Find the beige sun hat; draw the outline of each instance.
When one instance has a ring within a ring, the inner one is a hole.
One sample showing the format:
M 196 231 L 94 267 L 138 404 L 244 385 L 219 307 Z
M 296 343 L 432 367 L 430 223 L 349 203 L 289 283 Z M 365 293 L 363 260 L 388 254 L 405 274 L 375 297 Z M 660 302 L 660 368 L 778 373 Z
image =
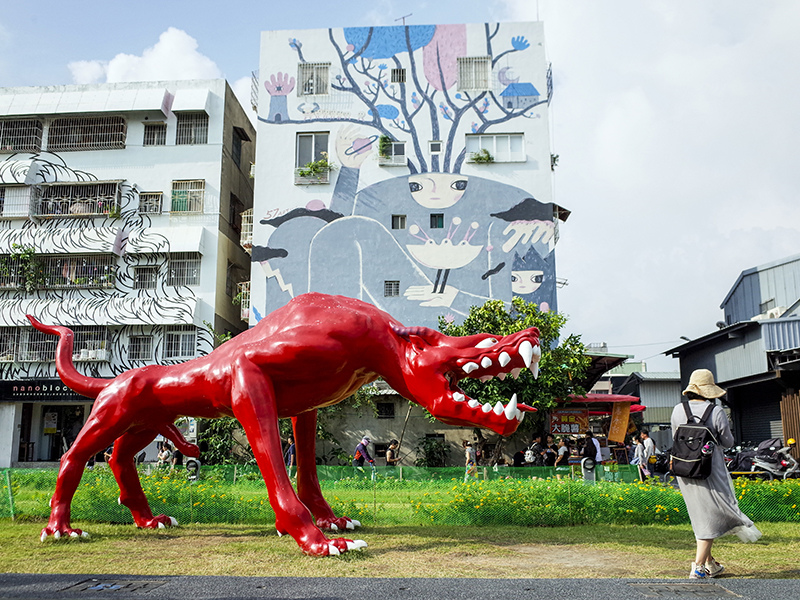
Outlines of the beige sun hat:
M 688 392 L 692 392 L 700 396 L 710 399 L 718 398 L 726 394 L 726 391 L 715 384 L 713 374 L 707 369 L 698 369 L 691 374 L 688 387 L 682 392 L 685 396 Z

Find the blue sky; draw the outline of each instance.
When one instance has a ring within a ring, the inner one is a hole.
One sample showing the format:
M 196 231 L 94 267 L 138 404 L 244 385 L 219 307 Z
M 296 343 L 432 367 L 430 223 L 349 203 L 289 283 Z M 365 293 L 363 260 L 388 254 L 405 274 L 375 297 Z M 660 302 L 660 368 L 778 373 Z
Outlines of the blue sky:
M 649 370 L 678 369 L 677 363 L 658 354 L 678 344 L 680 336 L 698 337 L 714 330 L 722 315 L 719 306 L 741 270 L 800 252 L 800 171 L 797 167 L 797 141 L 800 137 L 800 35 L 800 1 L 766 0 L 756 3 L 739 0 L 474 0 L 338 2 L 274 2 L 91 1 L 71 2 L 44 0 L 18 3 L 0 14 L 0 86 L 49 85 L 95 81 L 224 76 L 246 100 L 250 72 L 258 68 L 259 33 L 263 30 L 392 24 L 405 14 L 410 24 L 543 19 L 547 53 L 553 64 L 555 91 L 551 114 L 553 151 L 561 156 L 554 180 L 556 201 L 573 211 L 562 230 L 558 251 L 558 274 L 570 282 L 559 294 L 559 308 L 570 316 L 569 330 L 582 334 L 584 342 L 607 342 L 611 350 L 648 360 Z

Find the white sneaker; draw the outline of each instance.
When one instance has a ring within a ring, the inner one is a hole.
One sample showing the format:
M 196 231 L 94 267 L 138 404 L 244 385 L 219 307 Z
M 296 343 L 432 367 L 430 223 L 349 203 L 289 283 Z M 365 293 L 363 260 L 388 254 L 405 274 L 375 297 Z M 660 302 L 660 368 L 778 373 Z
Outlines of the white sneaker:
M 720 564 L 712 558 L 707 562 L 703 565 L 708 574 L 709 577 L 713 578 L 720 574 L 724 571 L 725 567 Z
M 698 565 L 693 562 L 692 565 L 689 577 L 691 579 L 705 579 L 709 577 L 709 574 L 704 565 Z

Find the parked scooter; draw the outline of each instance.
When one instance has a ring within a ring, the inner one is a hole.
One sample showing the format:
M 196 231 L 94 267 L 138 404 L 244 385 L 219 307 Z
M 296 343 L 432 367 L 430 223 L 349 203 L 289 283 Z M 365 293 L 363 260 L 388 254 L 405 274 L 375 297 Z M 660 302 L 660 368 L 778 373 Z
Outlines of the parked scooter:
M 751 471 L 756 472 L 762 477 L 770 480 L 775 478 L 784 479 L 796 477 L 800 477 L 800 463 L 791 455 L 791 451 L 795 448 L 796 442 L 793 438 L 787 439 L 787 446 L 780 448 L 780 440 L 767 440 L 767 442 L 773 442 L 771 445 L 762 447 L 763 442 L 760 444 L 757 452 L 753 459 Z

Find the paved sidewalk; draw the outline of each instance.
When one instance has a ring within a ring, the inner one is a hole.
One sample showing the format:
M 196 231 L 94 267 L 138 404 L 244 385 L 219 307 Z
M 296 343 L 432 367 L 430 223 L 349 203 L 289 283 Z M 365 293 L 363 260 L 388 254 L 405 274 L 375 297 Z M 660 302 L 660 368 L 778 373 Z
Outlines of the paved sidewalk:
M 454 579 L 318 578 L 193 577 L 189 576 L 148 577 L 123 575 L 50 575 L 0 574 L 0 598 L 40 600 L 59 599 L 180 599 L 203 600 L 208 599 L 345 600 L 529 600 L 536 598 L 551 600 L 595 600 L 608 598 L 616 600 L 646 600 L 650 598 L 692 599 L 701 598 L 743 598 L 749 600 L 783 600 L 800 598 L 800 580 L 765 580 L 722 578 L 707 582 L 694 582 L 687 580 L 585 579 L 525 579 L 503 580 L 481 579 Z

